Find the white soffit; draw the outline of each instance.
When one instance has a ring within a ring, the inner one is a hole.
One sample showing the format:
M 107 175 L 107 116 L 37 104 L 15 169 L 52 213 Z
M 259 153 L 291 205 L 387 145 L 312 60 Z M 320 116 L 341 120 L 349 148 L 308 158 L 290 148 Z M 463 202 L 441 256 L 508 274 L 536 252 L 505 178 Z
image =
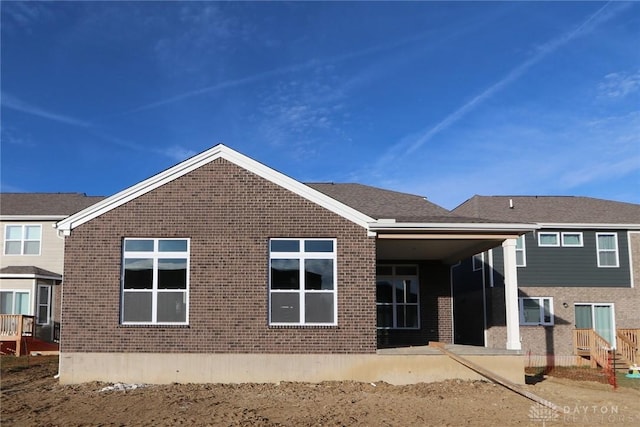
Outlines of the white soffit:
M 76 227 L 176 179 L 181 177 L 219 158 L 222 158 L 236 165 L 327 209 L 365 228 L 374 219 L 330 197 L 236 151 L 229 148 L 222 144 L 218 144 L 212 148 L 190 158 L 166 170 L 97 203 L 59 222 L 55 227 L 67 235 Z

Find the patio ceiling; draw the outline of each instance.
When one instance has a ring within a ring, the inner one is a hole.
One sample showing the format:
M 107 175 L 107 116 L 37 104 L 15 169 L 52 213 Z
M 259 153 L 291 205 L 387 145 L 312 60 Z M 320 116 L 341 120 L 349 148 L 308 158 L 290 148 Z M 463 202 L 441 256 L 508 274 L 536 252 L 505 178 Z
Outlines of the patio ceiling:
M 490 249 L 501 245 L 505 238 L 477 239 L 479 238 L 440 238 L 433 236 L 428 238 L 420 239 L 413 238 L 409 239 L 401 239 L 397 238 L 391 239 L 380 236 L 376 246 L 377 254 L 377 258 L 383 260 L 438 260 L 448 264 L 453 264 L 461 260 Z

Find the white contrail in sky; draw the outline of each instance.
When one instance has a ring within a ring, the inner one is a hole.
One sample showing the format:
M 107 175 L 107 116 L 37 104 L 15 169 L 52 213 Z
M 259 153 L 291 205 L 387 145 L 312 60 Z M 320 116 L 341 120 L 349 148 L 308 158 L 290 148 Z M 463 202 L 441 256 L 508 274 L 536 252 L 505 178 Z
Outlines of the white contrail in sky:
M 404 154 L 411 154 L 427 142 L 437 134 L 446 129 L 456 122 L 504 87 L 516 80 L 529 69 L 534 65 L 565 44 L 577 37 L 586 34 L 622 10 L 628 7 L 628 4 L 621 6 L 605 15 L 601 15 L 610 4 L 607 3 L 588 18 L 576 28 L 554 39 L 539 47 L 536 53 L 531 57 L 513 69 L 504 77 L 463 105 L 434 126 L 418 137 L 416 141 L 411 144 Z M 401 144 L 396 144 L 395 149 L 399 149 Z

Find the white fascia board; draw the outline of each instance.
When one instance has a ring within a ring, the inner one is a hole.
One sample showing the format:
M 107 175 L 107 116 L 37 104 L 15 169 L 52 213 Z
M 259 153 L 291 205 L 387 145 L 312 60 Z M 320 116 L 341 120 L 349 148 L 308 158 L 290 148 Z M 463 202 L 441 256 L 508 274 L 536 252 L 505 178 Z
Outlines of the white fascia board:
M 212 148 L 186 160 L 166 170 L 97 203 L 92 206 L 69 217 L 59 222 L 56 227 L 67 235 L 76 227 L 180 177 L 189 173 L 221 157 L 230 162 L 301 196 L 365 228 L 374 219 L 333 199 L 326 195 L 252 159 L 221 144 L 218 144 Z
M 487 232 L 496 232 L 500 233 L 511 232 L 520 234 L 539 229 L 539 226 L 535 224 L 527 224 L 515 223 L 511 224 L 493 223 L 381 223 L 375 222 L 369 224 L 369 229 L 376 232 L 387 231 L 406 231 L 443 232 L 466 232 L 470 231 Z
M 640 224 L 631 224 L 609 223 L 538 223 L 540 228 L 549 229 L 617 229 L 636 230 L 640 230 Z
M 36 274 L 18 274 L 4 273 L 0 273 L 0 279 L 37 279 L 58 280 L 62 280 L 62 276 L 52 276 Z
M 0 221 L 59 221 L 68 217 L 70 215 L 0 215 Z

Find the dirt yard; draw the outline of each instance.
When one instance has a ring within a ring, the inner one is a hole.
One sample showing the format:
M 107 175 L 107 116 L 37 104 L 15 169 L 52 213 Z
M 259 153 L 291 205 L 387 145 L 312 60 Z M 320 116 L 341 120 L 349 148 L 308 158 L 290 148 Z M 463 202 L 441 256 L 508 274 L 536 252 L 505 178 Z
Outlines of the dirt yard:
M 57 357 L 2 357 L 1 377 L 0 422 L 1 426 L 152 425 L 279 426 L 398 426 L 432 425 L 436 426 L 577 425 L 640 425 L 640 391 L 626 387 L 613 388 L 607 384 L 543 376 L 531 377 L 533 384 L 525 386 L 528 390 L 562 407 L 562 413 L 554 413 L 498 385 L 486 382 L 451 381 L 407 386 L 394 386 L 383 383 L 330 382 L 317 384 L 299 383 L 225 385 L 181 385 L 145 386 L 120 390 L 112 384 L 92 383 L 62 387 L 53 377 L 57 371 Z

